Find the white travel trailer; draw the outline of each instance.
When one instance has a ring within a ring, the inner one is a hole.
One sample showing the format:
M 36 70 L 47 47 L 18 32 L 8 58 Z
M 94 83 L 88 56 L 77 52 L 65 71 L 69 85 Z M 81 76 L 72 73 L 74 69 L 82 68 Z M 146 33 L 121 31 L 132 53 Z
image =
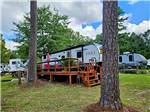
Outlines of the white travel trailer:
M 20 59 L 10 59 L 9 62 L 9 72 L 13 72 L 22 71 L 26 71 L 26 67 L 25 69 L 26 66 L 25 63 L 26 65 L 26 60 Z
M 1 73 L 11 73 L 16 74 L 19 70 L 21 73 L 25 73 L 27 71 L 27 67 L 28 61 L 21 59 L 10 59 L 9 62 L 9 64 L 1 64 L 0 68 L 1 66 Z
M 123 64 L 131 66 L 139 66 L 143 64 L 147 64 L 147 60 L 146 59 L 143 55 L 136 53 L 124 52 L 123 54 L 119 56 L 119 64 Z
M 51 62 L 53 60 L 59 60 L 63 58 L 69 58 L 67 57 L 75 58 L 79 59 L 82 63 L 85 63 L 83 64 L 89 63 L 90 60 L 93 60 L 97 63 L 101 63 L 102 61 L 102 45 L 100 44 L 89 44 L 85 45 L 81 45 L 69 48 L 59 51 L 55 52 L 50 54 L 50 58 Z M 125 52 L 121 55 L 119 55 L 119 64 L 123 64 L 131 66 L 140 66 L 142 64 L 146 64 L 147 62 L 146 58 L 143 55 L 135 53 Z M 43 55 L 42 58 L 42 62 L 44 62 L 48 61 L 48 55 Z M 53 65 L 52 62 L 51 64 Z
M 68 58 L 68 57 L 72 58 L 76 58 L 82 62 L 83 63 L 89 63 L 90 60 L 94 60 L 96 62 L 102 62 L 102 45 L 98 44 L 89 44 L 87 45 L 81 45 L 69 48 L 56 52 L 50 54 L 50 60 L 58 60 L 64 58 Z M 48 59 L 48 55 L 43 55 L 42 58 L 42 62 L 46 62 Z
M 148 59 L 147 62 L 147 67 L 150 68 L 150 59 Z
M 0 73 L 7 73 L 9 71 L 9 67 L 8 64 L 2 64 L 1 62 L 0 67 Z

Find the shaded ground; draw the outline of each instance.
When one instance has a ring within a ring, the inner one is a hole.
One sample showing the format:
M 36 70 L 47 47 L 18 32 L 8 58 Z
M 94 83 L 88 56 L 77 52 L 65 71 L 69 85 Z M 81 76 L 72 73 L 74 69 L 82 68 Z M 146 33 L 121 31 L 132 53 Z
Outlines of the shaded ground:
M 82 108 L 82 112 L 117 112 L 115 111 L 113 111 L 108 109 L 104 109 L 99 106 L 99 103 L 94 103 L 89 105 L 83 109 Z M 139 112 L 143 111 L 141 110 L 137 109 L 139 110 L 133 109 L 133 106 L 132 108 L 130 107 L 124 106 L 122 110 L 117 111 L 118 112 Z
M 79 112 L 84 109 L 87 105 L 89 105 L 98 101 L 99 99 L 100 86 L 98 86 L 90 88 L 85 87 L 81 85 L 72 85 L 70 86 L 65 84 L 51 83 L 45 83 L 41 85 L 39 85 L 35 87 L 30 87 L 24 86 L 18 87 L 17 82 L 2 82 L 2 98 L 1 96 L 2 110 L 4 112 Z M 126 75 L 122 74 L 121 76 L 120 74 L 120 80 L 121 98 L 124 105 L 135 108 L 140 111 L 143 112 L 149 112 L 150 110 L 150 75 Z

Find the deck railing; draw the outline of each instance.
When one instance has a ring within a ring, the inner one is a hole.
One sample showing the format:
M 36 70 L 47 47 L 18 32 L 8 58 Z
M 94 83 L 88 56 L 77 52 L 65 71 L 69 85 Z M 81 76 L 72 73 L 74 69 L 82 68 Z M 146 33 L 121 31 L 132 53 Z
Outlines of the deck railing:
M 89 78 L 87 79 L 90 80 L 90 73 L 95 74 L 95 77 L 97 77 L 97 72 L 99 68 L 100 72 L 100 78 L 101 80 L 102 73 L 102 69 L 101 65 L 99 65 L 93 61 L 89 61 L 89 63 L 87 64 L 82 63 L 79 59 L 75 58 L 64 58 L 66 59 L 54 60 L 38 63 L 37 73 L 38 71 L 37 75 L 46 74 L 46 75 L 50 75 L 50 79 L 53 80 L 53 76 L 56 75 L 64 75 L 69 76 L 69 81 L 70 85 L 72 83 L 71 81 L 72 79 L 70 78 L 74 75 L 79 76 L 84 80 L 85 80 L 85 76 Z M 89 80 L 88 83 L 89 85 Z

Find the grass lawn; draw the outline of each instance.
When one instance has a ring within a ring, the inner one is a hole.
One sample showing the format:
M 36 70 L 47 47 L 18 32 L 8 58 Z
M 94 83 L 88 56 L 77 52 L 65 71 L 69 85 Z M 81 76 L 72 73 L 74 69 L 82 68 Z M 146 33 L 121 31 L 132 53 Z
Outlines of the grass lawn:
M 47 84 L 37 87 L 18 87 L 17 82 L 3 82 L 1 83 L 2 87 L 2 100 L 2 111 L 9 112 L 80 112 L 80 110 L 89 104 L 93 103 L 98 101 L 100 96 L 100 86 L 97 86 L 89 88 L 79 85 L 70 85 L 72 86 L 61 84 L 47 83 Z M 120 81 L 121 97 L 123 104 L 128 105 L 126 106 L 131 106 L 138 109 L 142 112 L 150 112 L 150 75 L 142 75 L 124 74 L 120 74 Z
M 7 74 L 4 76 L 0 77 L 0 81 L 4 82 L 7 81 L 11 81 L 12 79 L 16 79 L 11 76 L 13 75 Z

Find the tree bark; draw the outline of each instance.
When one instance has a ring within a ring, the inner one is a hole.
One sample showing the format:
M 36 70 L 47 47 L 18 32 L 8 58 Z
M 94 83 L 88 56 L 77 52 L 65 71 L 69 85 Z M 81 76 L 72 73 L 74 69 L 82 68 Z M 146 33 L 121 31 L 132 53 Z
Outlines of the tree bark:
M 29 83 L 33 83 L 36 82 L 36 53 L 37 47 L 36 49 L 37 45 L 37 1 L 35 0 L 31 0 L 30 4 L 30 8 L 31 24 L 31 28 L 30 26 L 31 30 L 31 37 L 29 39 L 29 58 L 28 73 L 28 81 Z
M 22 84 L 21 77 L 21 73 L 22 72 L 18 71 L 18 85 L 21 85 Z
M 122 105 L 120 97 L 119 83 L 118 66 L 118 51 L 117 36 L 118 29 L 117 28 L 117 21 L 118 15 L 117 13 L 118 3 L 117 1 L 109 0 L 104 0 L 103 3 L 103 51 L 104 49 L 103 56 L 103 61 L 102 68 L 103 66 L 102 73 L 103 71 L 101 86 L 101 91 L 100 106 L 104 108 L 105 109 L 120 110 L 122 107 Z

